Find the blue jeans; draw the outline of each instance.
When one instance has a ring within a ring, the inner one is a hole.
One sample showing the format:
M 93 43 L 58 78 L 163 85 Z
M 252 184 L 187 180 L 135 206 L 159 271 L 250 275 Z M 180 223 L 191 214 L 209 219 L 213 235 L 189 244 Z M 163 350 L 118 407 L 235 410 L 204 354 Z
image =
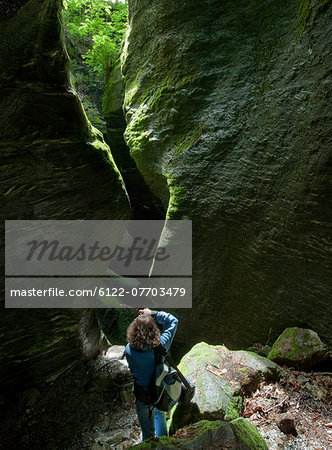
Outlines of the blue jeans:
M 135 400 L 135 404 L 138 418 L 142 432 L 142 436 L 141 440 L 145 440 L 156 435 L 158 437 L 166 435 L 167 437 L 167 430 L 165 413 L 160 411 L 153 407 L 151 410 L 151 406 L 144 403 L 138 400 Z

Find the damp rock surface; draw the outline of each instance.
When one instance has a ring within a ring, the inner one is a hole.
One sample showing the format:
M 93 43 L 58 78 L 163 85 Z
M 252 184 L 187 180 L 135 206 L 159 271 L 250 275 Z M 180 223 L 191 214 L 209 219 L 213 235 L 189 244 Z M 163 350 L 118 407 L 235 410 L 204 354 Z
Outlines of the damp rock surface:
M 201 340 L 223 342 L 231 348 L 243 348 L 256 341 L 265 342 L 270 329 L 274 338 L 286 327 L 303 324 L 314 329 L 327 341 L 332 342 L 329 319 L 331 291 L 327 242 L 330 168 L 329 151 L 331 134 L 329 101 L 330 85 L 328 72 L 331 61 L 329 34 L 331 23 L 331 3 L 327 1 L 223 1 L 213 0 L 177 2 L 140 0 L 129 0 L 129 29 L 122 56 L 122 69 L 125 85 L 124 109 L 127 123 L 125 138 L 138 169 L 155 196 L 162 201 L 170 219 L 193 219 L 193 310 L 179 313 L 182 324 L 177 337 L 186 348 Z

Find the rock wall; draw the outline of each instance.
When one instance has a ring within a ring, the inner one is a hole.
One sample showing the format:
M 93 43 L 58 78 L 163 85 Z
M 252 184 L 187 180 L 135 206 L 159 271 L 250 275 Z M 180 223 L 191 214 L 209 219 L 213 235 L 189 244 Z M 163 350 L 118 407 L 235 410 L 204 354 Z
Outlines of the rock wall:
M 170 219 L 192 218 L 193 224 L 193 276 L 194 306 L 192 310 L 176 312 L 182 320 L 177 340 L 188 345 L 206 338 L 212 343 L 224 343 L 232 348 L 258 341 L 265 342 L 270 332 L 275 337 L 287 326 L 299 326 L 315 329 L 325 340 L 332 341 L 329 320 L 331 290 L 327 238 L 328 229 L 330 112 L 328 108 L 331 17 L 330 1 L 300 0 L 204 1 L 129 0 L 129 28 L 122 56 L 122 70 L 125 84 L 126 140 L 137 166 L 154 195 L 162 201 Z
M 124 139 L 124 132 L 126 128 L 126 123 L 122 107 L 124 99 L 124 85 L 121 72 L 120 61 L 114 66 L 107 83 L 103 100 L 103 113 L 106 120 L 107 128 L 107 142 L 112 149 L 112 154 L 124 180 L 130 201 L 133 213 L 133 219 L 146 220 L 162 220 L 165 215 L 165 210 L 163 205 L 158 198 L 153 195 L 147 186 L 142 175 L 137 168 L 134 160 L 130 155 L 129 149 Z
M 130 209 L 122 179 L 109 151 L 99 132 L 91 127 L 86 118 L 80 102 L 69 85 L 67 66 L 68 58 L 63 46 L 60 15 L 62 1 L 58 0 L 31 0 L 25 1 L 4 2 L 1 6 L 0 31 L 0 146 L 2 155 L 1 174 L 1 212 L 3 219 L 124 219 L 129 217 Z M 4 309 L 4 287 L 2 283 L 0 363 L 0 382 L 5 389 L 36 385 L 48 379 L 52 379 L 81 360 L 95 355 L 99 345 L 100 331 L 94 310 L 18 310 Z M 3 232 L 0 259 L 4 260 Z

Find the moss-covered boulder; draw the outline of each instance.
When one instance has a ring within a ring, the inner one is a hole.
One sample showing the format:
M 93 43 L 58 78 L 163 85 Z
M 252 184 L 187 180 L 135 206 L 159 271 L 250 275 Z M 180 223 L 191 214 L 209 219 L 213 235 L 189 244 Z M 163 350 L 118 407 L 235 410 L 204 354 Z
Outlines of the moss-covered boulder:
M 287 326 L 304 323 L 318 331 L 323 338 L 332 342 L 330 315 L 331 290 L 327 239 L 329 218 L 330 145 L 329 67 L 331 63 L 328 38 L 331 21 L 331 2 L 320 0 L 251 0 L 212 0 L 177 2 L 166 0 L 129 0 L 129 29 L 122 57 L 122 68 L 125 84 L 126 139 L 130 152 L 151 190 L 163 203 L 169 218 L 193 219 L 193 310 L 178 312 L 182 325 L 178 331 L 177 339 L 190 346 L 203 339 L 224 343 L 231 348 L 244 348 L 256 341 L 264 342 L 271 328 L 274 337 Z
M 195 384 L 196 388 L 194 397 L 190 406 L 184 411 L 182 407 L 178 406 L 173 409 L 171 416 L 170 430 L 173 432 L 177 429 L 189 423 L 202 419 L 208 419 L 212 420 L 219 419 L 231 420 L 240 416 L 243 409 L 244 397 L 255 391 L 260 380 L 276 380 L 281 374 L 281 370 L 276 364 L 263 357 L 258 356 L 257 354 L 245 351 L 231 351 L 223 346 L 213 346 L 203 342 L 194 346 L 181 360 L 179 367 L 185 376 Z
M 243 443 L 248 449 L 267 450 L 268 447 L 265 441 L 254 426 L 247 420 L 241 417 L 231 421 L 231 425 L 234 432 L 239 442 Z
M 267 445 L 255 427 L 249 422 L 242 417 L 231 422 L 213 421 L 203 420 L 183 429 L 179 430 L 176 434 L 170 437 L 162 437 L 158 439 L 150 439 L 134 447 L 138 449 L 150 449 L 163 450 L 175 448 L 180 449 L 200 450 L 204 448 L 232 448 L 244 450 L 267 450 Z
M 0 10 L 0 147 L 2 162 L 0 169 L 1 213 L 1 235 L 4 236 L 4 219 L 101 219 L 127 219 L 130 214 L 130 207 L 121 177 L 110 152 L 101 135 L 87 120 L 80 101 L 71 88 L 68 75 L 68 58 L 64 47 L 60 14 L 62 5 L 62 0 L 17 0 L 1 2 Z M 7 393 L 12 390 L 38 386 L 46 380 L 50 381 L 82 360 L 95 356 L 99 349 L 100 329 L 94 310 L 46 309 L 5 309 L 3 294 L 1 306 L 0 379 L 1 388 Z M 1 269 L 4 274 L 4 243 L 2 239 L 0 250 Z M 3 278 L 0 290 L 4 292 Z
M 312 330 L 294 327 L 292 328 L 287 328 L 278 338 L 273 345 L 268 357 L 268 358 L 276 363 L 294 367 L 300 370 L 305 370 L 325 359 L 328 355 L 326 346 L 321 340 L 317 333 Z

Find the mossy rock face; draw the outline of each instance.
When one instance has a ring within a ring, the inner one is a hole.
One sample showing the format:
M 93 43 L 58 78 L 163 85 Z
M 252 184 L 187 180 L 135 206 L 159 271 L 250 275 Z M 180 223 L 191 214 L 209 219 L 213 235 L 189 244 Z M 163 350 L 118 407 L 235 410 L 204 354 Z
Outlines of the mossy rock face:
M 135 161 L 131 156 L 123 135 L 126 128 L 126 123 L 123 110 L 124 92 L 124 82 L 121 71 L 120 60 L 114 66 L 108 79 L 103 99 L 103 113 L 105 117 L 107 125 L 107 141 L 111 148 L 115 162 L 120 171 L 125 183 L 132 207 L 133 219 L 141 219 L 148 220 L 155 219 L 159 220 L 164 218 L 165 212 L 163 206 L 157 198 L 152 195 L 151 191 L 147 186 L 142 175 L 138 170 Z
M 163 450 L 175 448 L 181 449 L 200 450 L 204 448 L 215 448 L 216 444 L 220 448 L 234 448 L 244 450 L 264 450 L 268 448 L 264 440 L 259 433 L 256 428 L 245 419 L 240 418 L 228 423 L 229 422 L 203 420 L 183 429 L 179 430 L 174 436 L 168 437 L 162 437 L 158 439 L 150 439 L 132 448 L 141 449 L 150 449 Z
M 10 2 L 16 7 L 9 8 L 5 17 L 1 16 L 0 39 L 1 43 L 0 56 L 0 149 L 3 161 L 1 168 L 1 192 L 2 228 L 6 219 L 38 220 L 59 219 L 127 219 L 130 214 L 129 204 L 120 174 L 115 165 L 111 154 L 101 135 L 88 121 L 78 97 L 73 93 L 68 76 L 68 61 L 64 47 L 60 16 L 62 0 L 31 0 Z M 40 386 L 43 382 L 52 380 L 81 361 L 95 356 L 99 349 L 100 329 L 94 310 L 68 309 L 4 309 L 4 298 L 1 304 L 2 312 L 0 354 L 0 383 L 7 394 L 11 390 Z M 4 250 L 3 245 L 0 249 L 3 273 Z
M 268 450 L 268 447 L 265 441 L 254 426 L 247 420 L 242 417 L 231 421 L 232 428 L 236 435 L 239 440 L 246 445 L 248 449 L 255 450 Z
M 250 352 L 242 351 L 229 351 L 225 346 L 213 346 L 203 342 L 194 346 L 182 359 L 179 365 L 180 370 L 196 386 L 195 395 L 190 405 L 185 412 L 179 405 L 172 410 L 170 427 L 171 433 L 187 424 L 204 418 L 213 420 L 218 419 L 232 420 L 240 416 L 242 412 L 245 397 L 255 391 L 260 380 L 276 380 L 282 373 L 278 366 L 267 359 Z
M 193 311 L 178 311 L 181 324 L 176 338 L 188 347 L 204 339 L 224 343 L 231 348 L 246 348 L 254 342 L 265 342 L 271 328 L 274 339 L 285 327 L 303 323 L 318 331 L 324 340 L 332 342 L 330 321 L 331 293 L 328 246 L 326 240 L 328 233 L 330 195 L 329 190 L 330 87 L 328 69 L 331 59 L 328 40 L 331 18 L 330 2 L 289 0 L 221 1 L 217 0 L 176 2 L 165 0 L 129 0 L 129 28 L 122 58 L 122 69 L 125 84 L 126 140 L 138 168 L 155 196 L 162 200 L 169 219 L 193 219 Z
M 285 329 L 285 330 L 274 343 L 270 352 L 268 358 L 276 363 L 294 367 L 300 370 L 306 370 L 315 364 L 320 362 L 327 357 L 327 349 L 319 337 L 317 333 L 312 330 L 294 327 Z

